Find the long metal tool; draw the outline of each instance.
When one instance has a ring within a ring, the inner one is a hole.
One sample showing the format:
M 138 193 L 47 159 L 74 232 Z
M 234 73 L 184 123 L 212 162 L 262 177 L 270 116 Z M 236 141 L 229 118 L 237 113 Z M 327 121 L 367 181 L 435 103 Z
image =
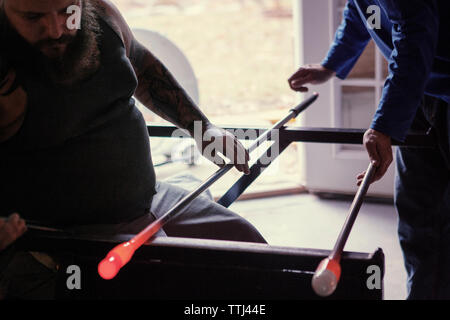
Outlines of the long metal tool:
M 37 222 L 28 220 L 25 220 L 25 224 L 28 230 L 46 231 L 51 232 L 65 232 L 64 230 L 46 226 L 41 225 Z M 3 220 L 8 220 L 8 217 L 4 217 L 0 216 L 0 219 Z
M 326 297 L 332 294 L 335 290 L 339 281 L 341 270 L 340 262 L 343 250 L 363 202 L 365 196 L 367 192 L 377 167 L 370 163 L 363 180 L 355 196 L 346 219 L 333 249 L 329 256 L 320 262 L 312 279 L 312 286 L 314 291 L 320 296 Z
M 235 164 L 229 163 L 218 170 L 204 182 L 195 190 L 188 194 L 166 213 L 148 226 L 138 234 L 130 240 L 117 246 L 109 252 L 107 256 L 99 263 L 98 268 L 99 275 L 105 279 L 113 279 L 120 270 L 131 258 L 136 250 L 146 242 L 166 224 L 170 220 L 202 193 L 231 169 Z M 292 119 L 296 118 L 300 113 L 311 105 L 318 98 L 319 94 L 315 92 L 313 95 L 291 110 L 287 116 L 265 132 L 247 149 L 250 154 L 253 151 L 263 142 L 269 139 L 274 131 L 281 128 Z

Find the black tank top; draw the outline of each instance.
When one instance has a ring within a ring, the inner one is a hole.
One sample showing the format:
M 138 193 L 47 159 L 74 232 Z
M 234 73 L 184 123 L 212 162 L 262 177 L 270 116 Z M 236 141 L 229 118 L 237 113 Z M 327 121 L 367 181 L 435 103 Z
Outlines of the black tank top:
M 19 212 L 25 219 L 42 221 L 53 225 L 64 226 L 83 224 L 105 224 L 129 221 L 143 215 L 149 210 L 155 190 L 155 175 L 151 158 L 149 140 L 145 122 L 132 97 L 137 85 L 137 79 L 121 39 L 105 22 L 100 19 L 102 34 L 100 38 L 101 66 L 95 74 L 87 80 L 68 88 L 57 88 L 37 77 L 29 75 L 18 66 L 16 71 L 28 96 L 27 112 L 22 128 L 12 139 L 0 145 L 0 215 L 4 216 L 13 212 Z

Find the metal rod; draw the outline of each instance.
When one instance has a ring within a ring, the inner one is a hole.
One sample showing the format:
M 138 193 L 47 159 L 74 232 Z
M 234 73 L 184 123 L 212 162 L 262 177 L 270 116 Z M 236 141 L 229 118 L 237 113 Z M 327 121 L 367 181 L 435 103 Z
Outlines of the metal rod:
M 331 128 L 313 127 L 296 127 L 290 126 L 285 128 L 282 133 L 283 139 L 287 139 L 293 142 L 307 142 L 314 143 L 341 144 L 363 145 L 363 137 L 366 129 Z M 432 148 L 436 147 L 435 139 L 433 133 L 428 133 L 421 131 L 411 131 L 403 142 L 392 140 L 392 146 L 404 146 L 418 148 Z M 152 125 L 147 127 L 150 137 L 163 137 L 170 138 L 177 128 L 173 126 L 164 126 Z M 223 128 L 229 131 L 241 130 L 245 131 L 252 130 L 257 133 L 266 132 L 267 128 L 244 126 L 235 126 Z M 186 132 L 185 138 L 191 138 Z
M 354 223 L 356 219 L 362 204 L 365 196 L 367 192 L 376 169 L 372 163 L 370 163 L 367 170 L 363 180 L 357 192 L 350 208 L 346 219 L 339 235 L 336 243 L 334 248 L 329 256 L 331 260 L 340 261 L 341 256 L 346 242 L 348 238 Z
M 149 225 L 130 240 L 119 245 L 112 249 L 103 260 L 99 263 L 98 268 L 99 275 L 105 279 L 111 279 L 115 277 L 121 268 L 129 262 L 135 251 L 139 248 L 160 230 L 164 225 L 211 185 L 215 182 L 234 166 L 231 162 L 221 168 L 195 190 L 188 194 L 166 213 L 155 221 Z M 255 149 L 259 144 L 267 140 L 273 131 L 280 128 L 289 121 L 297 116 L 301 112 L 314 102 L 318 98 L 318 94 L 316 93 L 290 111 L 288 115 L 273 126 L 257 139 L 248 149 L 249 153 Z
M 60 229 L 59 229 L 48 227 L 38 225 L 28 224 L 26 222 L 26 225 L 27 229 L 32 230 L 42 231 L 55 232 L 65 232 L 64 230 Z
M 250 175 L 242 175 L 240 179 L 234 183 L 232 187 L 217 201 L 217 203 L 227 208 L 237 199 L 238 199 L 243 192 L 261 175 L 263 169 L 267 167 L 271 164 L 263 164 L 260 160 L 266 156 L 263 153 L 250 169 Z M 270 161 L 272 162 L 285 151 L 287 147 L 291 144 L 291 141 L 287 141 L 281 138 L 280 143 L 277 147 L 273 144 L 266 150 L 266 154 L 268 153 L 273 154 L 276 147 L 277 151 L 275 157 Z
M 50 227 L 40 225 L 36 222 L 25 219 L 25 225 L 28 230 L 48 231 L 51 232 L 64 232 L 64 230 Z M 0 219 L 4 220 L 8 220 L 8 217 L 6 217 L 0 216 Z
M 230 170 L 234 165 L 230 163 L 221 168 L 213 174 L 195 190 L 188 194 L 166 213 L 141 232 L 145 233 L 150 230 L 156 232 L 161 228 L 173 217 L 183 209 L 191 202 L 208 188 Z M 273 127 L 265 131 L 258 139 L 254 141 L 248 149 L 249 154 L 253 151 L 263 142 L 269 139 L 273 131 L 279 129 L 292 119 L 312 104 L 318 97 L 318 93 L 314 93 L 312 96 L 294 108 L 290 110 L 289 114 L 284 118 L 276 123 Z

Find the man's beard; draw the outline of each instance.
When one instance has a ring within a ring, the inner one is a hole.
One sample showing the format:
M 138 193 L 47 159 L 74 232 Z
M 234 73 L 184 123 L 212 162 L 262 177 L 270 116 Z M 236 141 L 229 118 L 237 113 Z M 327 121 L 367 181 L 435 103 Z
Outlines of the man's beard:
M 21 36 L 17 32 L 10 24 L 4 13 L 0 9 L 0 42 L 7 44 L 5 51 L 2 49 L 1 55 L 5 54 L 9 62 L 14 66 L 18 66 L 27 73 L 37 75 L 57 85 L 67 86 L 86 79 L 93 74 L 98 68 L 100 61 L 99 37 L 101 30 L 94 7 L 91 5 L 89 0 L 82 0 L 82 14 L 80 28 L 74 36 L 68 35 L 64 35 L 58 39 L 45 39 L 31 45 Z M 47 56 L 42 53 L 41 48 L 61 44 L 66 45 L 65 50 L 61 55 Z

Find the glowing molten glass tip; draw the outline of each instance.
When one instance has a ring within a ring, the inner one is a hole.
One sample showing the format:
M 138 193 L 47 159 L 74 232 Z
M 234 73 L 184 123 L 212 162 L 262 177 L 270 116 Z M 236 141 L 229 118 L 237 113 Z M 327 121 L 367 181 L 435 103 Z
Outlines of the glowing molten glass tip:
M 341 270 L 339 262 L 328 258 L 323 260 L 319 265 L 312 279 L 312 287 L 315 293 L 321 297 L 325 297 L 329 296 L 334 293 L 335 290 L 339 281 Z
M 332 271 L 328 270 L 324 270 L 318 274 L 314 275 L 313 279 L 312 280 L 312 285 L 314 292 L 318 295 L 322 297 L 326 297 L 332 294 L 335 290 L 337 286 L 337 281 L 336 277 Z
M 109 255 L 99 263 L 98 268 L 98 272 L 101 277 L 106 280 L 109 280 L 115 277 L 120 270 L 122 266 L 122 263 L 120 257 L 113 253 Z
M 136 250 L 141 246 L 161 228 L 161 224 L 159 220 L 155 221 L 129 241 L 118 245 L 109 252 L 105 259 L 100 262 L 98 266 L 98 272 L 100 276 L 104 279 L 108 280 L 114 278 L 123 266 L 124 266 L 129 262 L 133 255 Z

